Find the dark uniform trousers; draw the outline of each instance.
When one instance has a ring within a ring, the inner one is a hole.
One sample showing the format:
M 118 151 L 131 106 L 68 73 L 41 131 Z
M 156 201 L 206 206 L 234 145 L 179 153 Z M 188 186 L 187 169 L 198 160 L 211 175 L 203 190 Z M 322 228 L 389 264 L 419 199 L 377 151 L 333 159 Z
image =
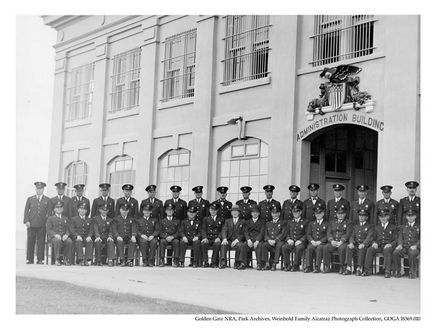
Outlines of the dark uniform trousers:
M 266 241 L 261 245 L 262 247 L 261 251 L 262 257 L 262 263 L 266 265 L 269 261 L 269 257 L 268 259 L 269 252 L 273 254 L 274 252 L 273 260 L 271 261 L 275 264 L 279 264 L 279 259 L 281 255 L 282 250 L 282 246 L 285 244 L 281 241 L 277 241 L 273 246 L 267 241 Z
M 196 218 L 193 222 L 190 220 L 185 220 L 181 222 L 179 231 L 180 241 L 180 262 L 184 264 L 186 251 L 188 246 L 192 246 L 192 251 L 190 261 L 196 265 L 200 265 L 201 260 L 200 251 L 200 237 L 202 228 L 201 227 L 201 218 Z M 183 241 L 183 237 L 187 237 L 187 242 Z M 193 242 L 194 237 L 199 238 Z
M 75 253 L 77 256 L 77 261 L 82 261 L 85 255 L 85 260 L 92 260 L 93 258 L 92 254 L 93 250 L 93 243 L 92 239 L 89 241 L 85 240 L 89 237 L 92 237 L 93 233 L 93 229 L 92 220 L 86 216 L 82 219 L 78 216 L 74 216 L 70 221 L 70 235 L 74 243 Z M 85 248 L 85 254 L 83 254 L 83 245 Z M 76 237 L 80 236 L 82 240 L 80 240 Z
M 278 264 L 282 249 L 283 243 L 282 239 L 284 238 L 285 232 L 285 226 L 284 222 L 280 219 L 275 222 L 270 221 L 265 224 L 264 241 L 261 252 L 262 254 L 262 264 L 268 264 L 269 259 L 268 258 L 269 252 L 273 253 L 274 251 L 273 264 Z M 271 245 L 268 240 L 274 240 L 276 244 Z
M 247 259 L 246 257 L 242 258 L 241 255 L 242 255 L 241 251 L 243 243 L 244 235 L 244 220 L 239 217 L 234 225 L 233 218 L 226 220 L 225 224 L 222 230 L 222 239 L 227 239 L 227 244 L 225 245 L 221 244 L 220 261 L 225 264 L 227 260 L 227 253 L 231 250 L 235 250 L 235 263 L 243 262 L 246 266 Z M 238 243 L 234 247 L 230 246 L 235 239 L 238 239 Z
M 116 257 L 121 259 L 119 260 L 123 261 L 126 257 L 128 261 L 132 261 L 134 258 L 134 254 L 136 247 L 136 243 L 132 241 L 130 236 L 124 236 L 121 241 L 116 238 Z M 126 245 L 127 249 L 124 253 L 124 248 Z
M 131 240 L 133 233 L 132 229 L 133 225 L 133 218 L 128 216 L 124 218 L 120 215 L 114 218 L 112 225 L 113 229 L 113 234 L 116 244 L 116 257 L 123 261 L 124 261 L 126 257 L 128 261 L 132 261 L 134 258 L 134 253 L 136 249 L 136 243 Z M 122 240 L 118 240 L 118 236 L 122 238 Z M 125 251 L 125 247 L 128 249 Z
M 302 220 L 301 217 L 297 223 L 294 218 L 288 222 L 286 234 L 285 243 L 282 247 L 284 262 L 285 266 L 288 267 L 290 263 L 290 253 L 293 252 L 295 253 L 293 265 L 298 266 L 301 264 L 301 261 L 305 247 L 306 233 L 308 225 L 308 221 Z M 288 244 L 287 240 L 293 240 L 294 242 L 292 245 Z M 302 241 L 297 246 L 295 245 L 296 241 Z
M 46 229 L 47 216 L 51 214 L 51 200 L 45 195 L 41 196 L 41 201 L 38 201 L 37 195 L 35 195 L 28 198 L 26 203 L 24 215 L 24 222 L 22 223 L 30 222 L 30 226 L 27 230 L 27 261 L 34 262 L 34 255 L 35 243 L 37 247 L 37 261 L 44 261 L 44 252 Z
M 142 255 L 143 261 L 148 262 L 148 261 L 154 264 L 155 262 L 155 257 L 158 244 L 157 240 L 158 239 L 154 237 L 151 241 L 143 239 L 144 238 L 138 238 L 139 247 Z
M 241 258 L 247 258 L 248 261 L 250 261 L 252 252 L 255 251 L 257 266 L 262 260 L 262 247 L 265 230 L 265 219 L 263 220 L 258 218 L 256 222 L 251 219 L 245 222 L 244 231 L 244 235 L 245 241 L 242 246 L 241 253 L 242 251 Z M 255 241 L 259 241 L 255 249 L 253 244 L 251 248 L 249 247 L 247 241 L 250 239 L 254 245 Z
M 175 259 L 175 261 L 179 260 L 179 244 L 178 233 L 180 222 L 180 220 L 173 218 L 171 220 L 164 218 L 160 223 L 160 250 L 159 255 L 160 259 L 164 261 L 165 253 L 167 245 L 171 245 L 173 250 L 173 256 Z M 170 242 L 166 239 L 169 235 L 174 237 Z
M 367 272 L 372 270 L 374 256 L 378 253 L 383 253 L 384 257 L 385 271 L 390 273 L 392 268 L 392 257 L 393 251 L 396 246 L 397 232 L 395 225 L 389 223 L 384 230 L 381 224 L 375 227 L 375 234 L 376 236 L 374 242 L 378 245 L 377 249 L 371 246 L 367 249 L 367 252 L 364 267 Z M 383 248 L 387 244 L 391 244 L 391 247 Z
M 398 241 L 398 245 L 402 245 L 402 249 L 400 250 L 395 249 L 393 252 L 393 268 L 395 272 L 401 272 L 401 258 L 406 254 L 408 254 L 409 268 L 410 273 L 416 274 L 417 268 L 417 257 L 420 253 L 420 226 L 414 223 L 412 227 L 408 225 L 401 226 L 399 233 Z M 416 246 L 416 249 L 410 249 L 411 246 Z
M 346 258 L 346 265 L 350 267 L 353 259 L 354 263 L 353 269 L 356 265 L 355 257 L 357 260 L 357 268 L 362 269 L 364 263 L 367 250 L 372 241 L 374 232 L 374 225 L 366 222 L 362 227 L 360 224 L 353 226 L 353 230 L 350 239 L 350 243 L 353 243 L 354 247 L 355 248 L 351 249 L 347 245 Z M 362 244 L 365 246 L 362 248 L 358 248 Z
M 313 261 L 313 255 L 315 252 L 315 264 L 317 269 L 319 270 L 322 262 L 324 250 L 327 240 L 327 233 L 328 223 L 323 219 L 320 225 L 317 220 L 311 222 L 308 227 L 307 235 L 307 239 L 309 243 L 306 249 L 306 266 L 312 269 Z M 321 244 L 317 246 L 312 245 L 310 241 L 321 241 Z
M 218 265 L 221 246 L 222 234 L 221 236 L 223 226 L 226 220 L 221 216 L 216 215 L 215 220 L 210 216 L 204 218 L 202 226 L 202 238 L 201 245 L 202 261 L 207 264 L 209 259 L 208 254 L 208 248 L 212 247 L 212 265 Z M 221 241 L 215 241 L 218 237 Z M 205 238 L 209 241 L 204 241 Z
M 147 218 L 147 219 L 142 216 L 135 221 L 133 225 L 133 231 L 136 237 L 142 256 L 144 263 L 150 262 L 155 265 L 155 258 L 158 242 L 157 240 L 160 233 L 158 219 L 154 217 Z M 150 241 L 145 239 L 140 236 L 144 235 L 148 237 L 153 236 L 155 237 Z
M 112 227 L 111 227 L 113 220 L 108 217 L 105 220 L 99 215 L 93 218 L 94 226 L 94 233 L 95 239 L 99 238 L 102 240 L 95 241 L 94 245 L 95 247 L 95 252 L 96 262 L 102 262 L 101 256 L 102 254 L 102 250 L 106 248 L 107 254 L 107 260 L 115 260 L 115 248 L 112 231 Z
M 329 267 L 330 266 L 332 254 L 335 249 L 337 249 L 339 258 L 339 262 L 341 266 L 345 266 L 346 250 L 351 233 L 351 225 L 345 219 L 340 222 L 336 219 L 332 219 L 328 226 L 327 233 L 328 243 L 325 245 L 323 257 L 324 257 L 324 267 Z M 341 246 L 333 246 L 331 241 L 342 242 Z
M 64 256 L 65 260 L 71 262 L 73 242 L 69 237 L 64 240 L 62 238 L 65 234 L 69 236 L 68 222 L 68 218 L 64 216 L 58 217 L 55 215 L 47 219 L 46 227 L 49 238 L 52 244 L 53 251 L 55 259 L 59 261 L 60 253 L 63 247 L 64 252 Z M 54 237 L 56 234 L 62 237 L 59 239 Z

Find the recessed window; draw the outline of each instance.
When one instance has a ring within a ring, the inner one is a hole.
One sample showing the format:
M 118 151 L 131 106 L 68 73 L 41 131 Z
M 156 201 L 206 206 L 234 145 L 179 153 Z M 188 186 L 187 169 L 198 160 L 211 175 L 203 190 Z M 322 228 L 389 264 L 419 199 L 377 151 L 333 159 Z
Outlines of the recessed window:
M 67 99 L 65 120 L 68 122 L 85 119 L 91 116 L 93 103 L 94 79 L 94 63 L 85 65 L 72 69 L 67 75 Z
M 87 165 L 84 161 L 76 161 L 68 165 L 65 170 L 65 182 L 67 183 L 66 190 L 66 195 L 70 197 L 74 195 L 74 185 L 79 184 L 87 184 L 87 176 L 88 172 Z
M 124 156 L 119 156 L 112 160 L 108 165 L 108 180 L 111 185 L 110 193 L 112 198 L 118 198 L 123 196 L 122 187 L 125 184 L 135 184 L 135 171 L 133 158 L 127 155 L 122 155 Z
M 180 197 L 186 200 L 192 199 L 194 195 L 190 187 L 190 152 L 186 149 L 180 149 L 176 150 L 173 150 L 166 154 L 161 158 L 159 159 L 158 170 L 158 189 L 157 189 L 159 196 L 163 199 L 167 199 L 172 197 L 172 194 L 169 188 L 173 185 L 178 185 L 182 187 Z

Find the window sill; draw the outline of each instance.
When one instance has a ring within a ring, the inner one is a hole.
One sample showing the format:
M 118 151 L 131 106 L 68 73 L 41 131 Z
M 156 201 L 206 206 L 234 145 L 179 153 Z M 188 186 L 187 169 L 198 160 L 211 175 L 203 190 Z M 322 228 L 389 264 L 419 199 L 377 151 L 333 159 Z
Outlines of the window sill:
M 118 112 L 112 113 L 107 113 L 107 120 L 109 120 L 121 118 L 129 116 L 138 115 L 139 113 L 139 107 L 135 107 L 135 108 L 127 110 L 123 110 Z
M 241 82 L 237 82 L 233 84 L 227 86 L 219 85 L 219 91 L 218 89 L 219 94 L 223 94 L 226 93 L 240 90 L 259 86 L 269 84 L 271 83 L 271 76 L 266 76 L 268 77 L 247 81 Z
M 157 107 L 158 110 L 162 110 L 164 109 L 176 107 L 190 104 L 194 103 L 194 97 L 187 97 L 185 98 L 170 100 L 163 102 L 160 101 Z
M 71 128 L 79 126 L 89 125 L 91 124 L 91 120 L 90 118 L 86 118 L 86 119 L 75 120 L 73 121 L 65 122 L 64 128 L 67 129 L 67 128 Z

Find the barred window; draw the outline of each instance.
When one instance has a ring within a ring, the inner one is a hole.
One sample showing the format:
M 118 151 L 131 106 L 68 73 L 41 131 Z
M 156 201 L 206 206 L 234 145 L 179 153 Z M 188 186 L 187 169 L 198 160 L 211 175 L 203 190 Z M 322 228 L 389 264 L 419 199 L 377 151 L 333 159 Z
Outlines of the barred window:
M 67 184 L 65 192 L 67 196 L 72 197 L 74 193 L 74 185 L 79 184 L 87 184 L 87 176 L 88 172 L 87 165 L 84 161 L 76 161 L 69 164 L 65 169 L 65 181 Z
M 176 150 L 172 150 L 159 159 L 158 172 L 158 186 L 159 196 L 163 199 L 167 199 L 173 197 L 169 188 L 173 185 L 178 185 L 183 188 L 179 196 L 185 200 L 193 199 L 194 195 L 190 187 L 190 151 L 186 149 L 180 149 Z
M 174 99 L 190 97 L 194 96 L 195 73 L 196 53 L 196 43 L 197 29 L 194 29 L 166 38 L 165 43 L 165 56 L 163 61 L 162 61 L 164 69 L 164 76 L 162 81 L 163 85 L 163 93 L 161 101 L 163 102 Z
M 312 65 L 315 66 L 323 65 L 339 61 L 368 55 L 373 53 L 374 47 L 374 15 L 316 15 L 314 20 L 313 51 L 313 58 Z
M 115 199 L 120 197 L 123 195 L 122 190 L 122 185 L 126 184 L 130 184 L 134 185 L 135 181 L 135 170 L 133 158 L 127 155 L 123 155 L 115 158 L 108 164 L 108 180 L 111 185 L 111 197 L 115 198 Z
M 263 193 L 262 187 L 268 183 L 268 145 L 259 139 L 249 138 L 246 140 L 239 140 L 235 141 L 222 150 L 220 154 L 220 173 L 219 185 L 228 186 L 229 189 L 227 199 L 234 202 L 241 198 L 241 192 L 239 188 L 246 185 L 252 187 L 252 191 L 250 197 L 255 200 L 259 201 Z
M 137 48 L 117 55 L 113 58 L 113 73 L 111 77 L 112 81 L 111 104 L 110 113 L 114 113 L 120 111 L 128 110 L 139 105 L 140 75 L 140 61 L 141 49 Z
M 78 120 L 85 119 L 91 116 L 92 108 L 94 85 L 94 64 L 92 63 L 72 69 L 68 74 L 67 83 L 68 83 L 67 94 L 66 114 L 65 117 L 67 122 Z
M 223 61 L 224 67 L 223 80 L 222 85 L 228 85 L 235 82 L 252 80 L 267 77 L 269 74 L 268 68 L 269 46 L 269 34 L 270 24 L 268 15 L 229 15 L 225 17 L 225 37 L 223 38 L 225 45 L 225 56 Z

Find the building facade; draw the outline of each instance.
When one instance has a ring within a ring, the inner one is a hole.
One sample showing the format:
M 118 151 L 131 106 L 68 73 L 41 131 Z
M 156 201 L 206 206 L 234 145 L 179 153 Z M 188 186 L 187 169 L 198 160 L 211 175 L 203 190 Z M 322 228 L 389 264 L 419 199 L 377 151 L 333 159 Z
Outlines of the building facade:
M 169 187 L 175 183 L 183 187 L 181 197 L 187 200 L 193 197 L 192 186 L 204 185 L 204 197 L 213 200 L 217 197 L 215 188 L 227 184 L 231 202 L 241 198 L 240 186 L 252 185 L 252 198 L 258 201 L 264 198 L 262 185 L 275 184 L 275 198 L 282 201 L 288 197 L 288 185 L 300 184 L 302 200 L 307 196 L 307 186 L 311 181 L 321 184 L 320 196 L 329 200 L 332 196 L 331 184 L 340 183 L 346 185 L 345 198 L 355 198 L 355 186 L 362 183 L 371 186 L 370 199 L 380 198 L 378 188 L 386 183 L 394 186 L 394 199 L 405 196 L 404 181 L 420 179 L 420 16 L 336 15 L 286 16 L 249 15 L 229 16 L 43 16 L 44 23 L 57 30 L 55 81 L 49 175 L 50 188 L 57 180 L 65 180 L 70 188 L 77 183 L 85 183 L 87 197 L 98 197 L 98 183 L 111 182 L 113 198 L 121 195 L 121 184 L 133 183 L 135 198 L 143 199 L 146 195 L 144 188 L 149 184 L 157 184 L 159 198 L 170 198 Z M 360 69 L 332 91 L 327 87 L 328 104 L 308 110 L 309 102 L 323 100 L 325 82 L 332 82 L 319 75 L 327 68 L 333 69 L 344 64 Z M 371 96 L 358 103 L 344 98 L 352 92 L 353 97 Z

